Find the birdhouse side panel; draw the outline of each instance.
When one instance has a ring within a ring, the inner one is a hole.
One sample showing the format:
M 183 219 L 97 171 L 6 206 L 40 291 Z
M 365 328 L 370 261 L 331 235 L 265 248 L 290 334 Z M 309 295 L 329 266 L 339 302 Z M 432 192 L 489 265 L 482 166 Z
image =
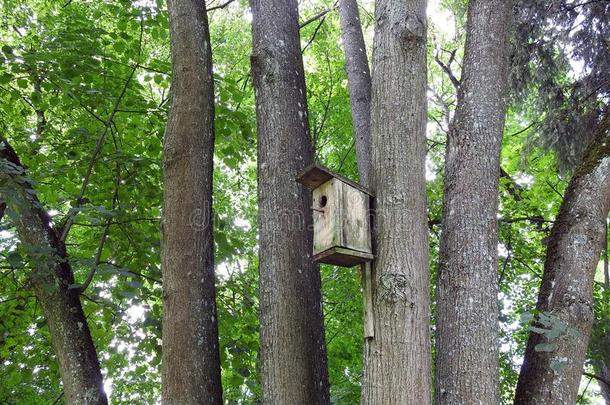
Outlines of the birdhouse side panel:
M 340 182 L 335 179 L 331 179 L 312 191 L 312 208 L 313 212 L 314 238 L 313 242 L 314 246 L 313 251 L 314 255 L 341 244 L 340 235 L 341 237 L 339 217 L 341 217 L 340 212 Z
M 342 202 L 342 223 L 341 228 L 342 234 L 341 238 L 343 247 L 363 252 L 372 253 L 371 234 L 369 212 L 369 196 L 361 191 L 347 184 L 343 183 Z

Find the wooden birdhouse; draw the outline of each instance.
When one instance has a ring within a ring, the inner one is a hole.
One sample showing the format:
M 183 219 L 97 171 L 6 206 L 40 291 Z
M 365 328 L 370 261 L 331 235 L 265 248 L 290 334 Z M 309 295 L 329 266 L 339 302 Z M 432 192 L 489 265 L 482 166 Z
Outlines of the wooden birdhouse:
M 371 193 L 363 187 L 319 165 L 314 164 L 306 169 L 296 180 L 302 184 L 312 190 L 313 230 L 313 261 L 346 267 L 350 267 L 373 260 L 371 237 L 371 222 L 370 215 Z

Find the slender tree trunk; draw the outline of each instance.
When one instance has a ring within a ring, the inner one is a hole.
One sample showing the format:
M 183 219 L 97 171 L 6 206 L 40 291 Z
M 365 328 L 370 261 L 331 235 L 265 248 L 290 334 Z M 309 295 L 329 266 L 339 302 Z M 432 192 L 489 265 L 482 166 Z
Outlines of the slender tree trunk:
M 608 134 L 610 127 L 610 117 L 608 113 L 600 125 L 596 142 L 589 149 L 569 184 L 563 202 L 549 238 L 543 277 L 536 308 L 539 313 L 548 317 L 546 324 L 533 324 L 540 329 L 530 333 L 516 391 L 515 404 L 521 405 L 530 404 L 542 405 L 573 404 L 576 400 L 593 320 L 592 289 L 595 273 L 605 241 L 605 223 L 610 207 L 610 138 Z M 541 332 L 555 329 L 561 332 L 558 337 L 549 338 Z
M 436 398 L 438 404 L 499 404 L 498 338 L 497 271 L 497 253 L 498 237 L 497 222 L 500 155 L 506 108 L 508 72 L 508 44 L 507 37 L 512 2 L 505 0 L 473 0 L 469 1 L 463 73 L 458 92 L 458 102 L 455 118 L 448 137 L 445 165 L 444 196 L 441 242 L 439 254 L 440 262 L 437 289 L 436 380 Z
M 222 404 L 222 397 L 216 311 L 213 253 L 212 205 L 212 186 L 214 135 L 214 98 L 211 48 L 205 2 L 200 0 L 169 0 L 168 4 L 173 71 L 172 88 L 172 103 L 164 141 L 164 205 L 162 229 L 162 264 L 164 297 L 162 379 L 162 403 L 167 404 Z
M 358 168 L 361 183 L 365 185 L 369 184 L 371 161 L 370 109 L 371 105 L 371 79 L 366 50 L 358 9 L 357 0 L 340 0 L 339 6 L 342 34 L 342 39 L 344 50 L 350 98 L 350 103 Z
M 258 154 L 259 251 L 262 395 L 264 404 L 323 404 L 329 402 L 329 394 L 320 289 L 320 275 L 311 258 L 312 248 L 310 194 L 295 181 L 297 174 L 312 162 L 313 153 L 309 132 L 303 64 L 300 50 L 297 0 L 252 0 L 253 30 L 252 70 L 257 112 Z
M 32 263 L 33 271 L 29 278 L 36 297 L 42 308 L 49 328 L 53 347 L 59 363 L 65 401 L 69 404 L 103 405 L 108 403 L 103 388 L 103 382 L 97 355 L 80 301 L 80 290 L 74 287 L 75 281 L 65 248 L 51 224 L 51 219 L 41 205 L 25 172 L 15 152 L 5 140 L 0 137 L 0 199 L 6 203 L 7 211 L 16 227 L 20 239 Z
M 430 404 L 429 296 L 428 269 L 428 237 L 426 207 L 425 165 L 426 143 L 426 0 L 395 1 L 379 0 L 376 4 L 376 22 L 373 55 L 372 103 L 371 114 L 372 160 L 371 187 L 376 195 L 376 224 L 374 232 L 376 243 L 376 258 L 373 277 L 374 289 L 373 305 L 374 321 L 374 337 L 365 341 L 361 404 Z

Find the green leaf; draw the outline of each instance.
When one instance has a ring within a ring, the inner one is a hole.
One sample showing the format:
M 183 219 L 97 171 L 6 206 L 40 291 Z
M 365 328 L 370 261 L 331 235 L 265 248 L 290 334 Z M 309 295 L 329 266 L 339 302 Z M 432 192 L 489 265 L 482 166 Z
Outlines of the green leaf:
M 0 84 L 5 84 L 10 82 L 11 80 L 12 82 L 13 77 L 11 74 L 7 73 L 2 73 L 4 74 L 0 75 Z
M 134 291 L 125 290 L 125 291 L 118 292 L 120 293 L 118 294 L 126 298 L 131 299 L 135 298 L 136 294 Z

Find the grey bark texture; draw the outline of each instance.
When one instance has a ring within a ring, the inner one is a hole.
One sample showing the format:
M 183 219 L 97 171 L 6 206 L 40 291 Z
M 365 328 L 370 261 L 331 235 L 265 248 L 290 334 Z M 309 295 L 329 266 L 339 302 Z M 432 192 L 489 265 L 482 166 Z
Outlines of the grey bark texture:
M 603 353 L 603 357 L 598 368 L 598 375 L 606 382 L 598 382 L 602 396 L 606 404 L 606 405 L 610 405 L 610 334 L 606 334 L 604 341 L 605 346 L 602 349 Z
M 312 222 L 310 193 L 295 181 L 298 174 L 313 161 L 313 153 L 308 124 L 304 71 L 300 48 L 297 0 L 252 0 L 253 30 L 252 73 L 256 99 L 258 146 L 259 265 L 260 300 L 262 400 L 264 404 L 329 404 L 329 395 L 319 273 L 312 261 Z
M 29 279 L 37 299 L 43 310 L 50 332 L 53 348 L 58 360 L 64 395 L 64 399 L 67 404 L 103 405 L 107 404 L 100 367 L 96 351 L 80 301 L 80 288 L 74 288 L 75 282 L 64 244 L 60 239 L 55 229 L 50 226 L 52 221 L 38 200 L 24 169 L 16 154 L 7 141 L 0 137 L 0 199 L 6 203 L 7 211 L 16 227 L 17 233 L 29 256 L 33 269 Z
M 173 72 L 172 85 L 172 102 L 164 142 L 164 205 L 162 223 L 163 323 L 162 385 L 162 403 L 167 405 L 206 404 L 222 404 L 222 397 L 215 295 L 215 283 L 213 255 L 212 202 L 212 187 L 214 136 L 214 97 L 211 48 L 205 2 L 200 0 L 169 0 L 168 4 Z
M 361 184 L 368 185 L 371 167 L 371 145 L 370 122 L 371 90 L 371 78 L 366 49 L 358 9 L 357 0 L 339 0 L 339 8 L 341 27 L 341 34 L 345 57 L 353 129 L 358 169 Z
M 565 193 L 563 202 L 549 237 L 543 275 L 536 310 L 551 317 L 552 328 L 567 326 L 567 330 L 550 340 L 541 333 L 530 332 L 523 363 L 520 374 L 514 403 L 518 405 L 538 405 L 575 404 L 594 317 L 592 290 L 595 273 L 606 238 L 605 223 L 610 207 L 610 115 L 600 124 L 595 142 L 588 150 L 582 162 L 575 172 Z M 542 343 L 553 345 L 549 351 L 537 351 L 536 346 Z M 541 324 L 532 326 L 544 328 Z
M 498 337 L 497 271 L 498 255 L 498 233 L 497 224 L 500 157 L 506 109 L 508 73 L 508 33 L 512 2 L 503 0 L 471 0 L 468 7 L 467 26 L 462 78 L 458 90 L 458 102 L 454 120 L 448 136 L 445 165 L 444 202 L 437 288 L 436 373 L 436 399 L 438 404 L 499 404 Z
M 361 404 L 431 404 L 429 311 L 428 232 L 427 228 L 425 170 L 426 138 L 426 0 L 395 1 L 379 0 L 376 4 L 373 61 L 371 123 L 372 155 L 371 187 L 376 196 L 376 215 L 374 233 L 376 244 L 376 258 L 373 271 L 373 292 L 374 338 L 366 339 L 364 349 L 362 391 Z

